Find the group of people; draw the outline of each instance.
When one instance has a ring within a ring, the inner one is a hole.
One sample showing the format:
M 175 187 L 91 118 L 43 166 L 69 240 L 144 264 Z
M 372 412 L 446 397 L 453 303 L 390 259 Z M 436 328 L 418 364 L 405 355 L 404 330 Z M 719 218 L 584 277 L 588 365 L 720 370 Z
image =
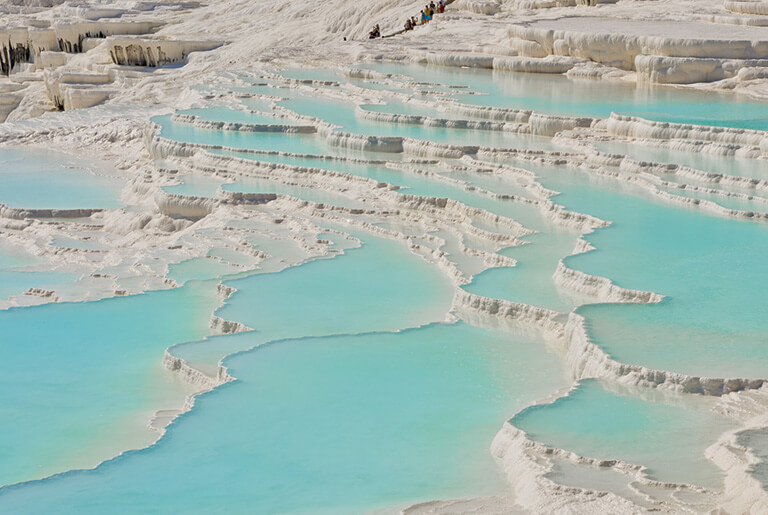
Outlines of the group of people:
M 406 31 L 411 30 L 419 24 L 423 25 L 429 22 L 436 13 L 444 13 L 445 9 L 445 0 L 439 0 L 436 4 L 433 0 L 421 10 L 418 20 L 415 16 L 407 18 L 404 27 Z M 369 33 L 369 39 L 375 39 L 381 37 L 381 32 L 378 24 L 377 23 Z
M 435 13 L 443 13 L 445 9 L 445 0 L 438 0 L 437 4 L 433 1 L 432 1 L 422 9 L 418 20 L 414 17 L 408 18 L 405 23 L 405 30 L 412 30 L 416 25 L 420 24 L 422 25 L 428 23 L 433 17 Z

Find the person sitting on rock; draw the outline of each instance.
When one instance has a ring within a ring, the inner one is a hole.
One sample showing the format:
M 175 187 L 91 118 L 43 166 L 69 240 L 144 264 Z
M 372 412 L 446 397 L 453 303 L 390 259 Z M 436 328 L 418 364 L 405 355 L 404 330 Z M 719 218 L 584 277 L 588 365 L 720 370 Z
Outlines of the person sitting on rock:
M 380 31 L 379 26 L 377 23 L 369 33 L 369 39 L 374 39 L 380 37 Z
M 411 19 L 409 18 L 405 20 L 404 30 L 407 31 L 412 30 L 413 27 L 412 26 Z

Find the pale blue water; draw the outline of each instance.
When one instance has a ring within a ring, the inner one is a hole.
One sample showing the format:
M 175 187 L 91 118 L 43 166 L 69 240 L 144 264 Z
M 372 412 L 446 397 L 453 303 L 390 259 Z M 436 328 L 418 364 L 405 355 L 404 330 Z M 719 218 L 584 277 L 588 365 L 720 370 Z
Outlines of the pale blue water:
M 473 186 L 491 191 L 496 194 L 513 195 L 526 198 L 538 198 L 538 195 L 530 190 L 526 187 L 528 183 L 526 180 L 519 180 L 506 174 L 502 175 L 481 172 L 469 171 L 451 171 L 445 174 L 453 178 L 464 181 Z
M 245 193 L 272 193 L 288 195 L 312 202 L 330 204 L 336 206 L 347 207 L 353 209 L 366 207 L 366 203 L 356 199 L 353 195 L 344 195 L 330 191 L 323 190 L 306 186 L 288 185 L 275 180 L 250 178 L 224 185 L 221 188 L 225 191 Z
M 565 313 L 570 312 L 576 305 L 558 290 L 551 279 L 557 267 L 559 259 L 571 253 L 576 243 L 576 235 L 553 231 L 531 236 L 525 239 L 531 244 L 515 247 L 510 247 L 499 252 L 517 260 L 517 266 L 510 268 L 505 267 L 488 269 L 474 277 L 471 283 L 463 287 L 466 291 L 488 297 L 504 299 L 533 305 Z
M 440 119 L 460 120 L 477 119 L 476 117 L 453 113 L 449 111 L 444 111 L 428 106 L 412 103 L 405 103 L 397 101 L 388 100 L 386 104 L 373 104 L 361 105 L 361 108 L 367 111 L 396 114 L 423 116 Z
M 246 93 L 258 95 L 265 95 L 270 97 L 293 98 L 302 94 L 298 90 L 285 86 L 281 86 L 269 83 L 265 85 L 257 85 L 240 88 L 239 91 Z
M 757 159 L 743 158 L 700 152 L 676 150 L 635 143 L 615 142 L 590 142 L 600 151 L 614 154 L 621 154 L 640 161 L 679 164 L 712 173 L 732 175 L 760 179 L 768 179 L 768 161 Z M 687 178 L 678 180 L 687 182 L 696 180 Z
M 488 445 L 508 413 L 563 383 L 555 357 L 546 354 L 537 342 L 513 334 L 461 325 L 436 325 L 398 333 L 378 333 L 280 342 L 228 359 L 229 370 L 241 379 L 200 398 L 194 411 L 185 416 L 156 447 L 123 456 L 91 472 L 76 473 L 3 491 L 0 495 L 0 509 L 29 514 L 54 508 L 63 513 L 110 511 L 124 513 L 147 510 L 165 513 L 179 510 L 275 513 L 360 513 L 378 507 L 395 507 L 433 498 L 493 494 L 503 490 L 503 479 L 488 451 Z M 548 379 L 540 380 L 541 371 L 547 371 Z M 242 339 L 255 336 L 244 334 L 231 337 Z
M 58 285 L 75 282 L 80 277 L 79 274 L 62 272 L 43 272 L 8 269 L 0 270 L 0 299 L 6 300 L 11 296 L 18 296 L 31 288 L 54 289 Z
M 0 512 L 162 512 L 357 513 L 435 499 L 510 494 L 488 450 L 494 435 L 511 414 L 569 384 L 559 357 L 547 354 L 541 337 L 444 322 L 455 290 L 440 270 L 410 252 L 404 243 L 352 231 L 364 242 L 361 248 L 336 233 L 321 233 L 346 254 L 275 272 L 303 254 L 295 241 L 258 237 L 271 222 L 245 218 L 228 224 L 254 231 L 242 241 L 274 256 L 261 263 L 245 252 L 217 246 L 204 256 L 169 265 L 167 277 L 185 285 L 176 290 L 97 302 L 0 311 L 7 403 L 0 406 L 0 485 L 90 465 L 126 449 L 146 446 L 156 436 L 143 429 L 153 409 L 180 407 L 189 389 L 160 367 L 165 348 L 212 375 L 221 359 L 237 380 L 199 398 L 194 409 L 177 420 L 157 445 L 122 456 L 91 471 L 76 472 L 0 490 Z M 563 192 L 553 199 L 567 208 L 604 218 L 613 224 L 586 237 L 599 250 L 565 259 L 570 267 L 613 279 L 618 285 L 660 292 L 668 297 L 659 305 L 596 305 L 579 307 L 594 341 L 620 361 L 699 375 L 766 377 L 768 354 L 765 346 L 768 273 L 761 260 L 768 250 L 765 224 L 723 219 L 663 203 L 641 189 L 567 168 L 508 161 L 536 172 L 544 186 Z M 376 163 L 321 158 L 349 156 L 400 162 L 404 156 L 356 152 L 330 147 L 321 135 L 211 131 L 173 122 L 166 116 L 154 118 L 168 139 L 252 150 L 306 154 L 297 156 L 212 150 L 214 154 L 339 171 L 403 187 L 401 193 L 448 198 L 518 221 L 539 233 L 523 238 L 529 244 L 500 251 L 520 261 L 517 267 L 485 270 L 463 288 L 478 294 L 568 312 L 584 302 L 551 282 L 557 263 L 574 249 L 577 232 L 556 229 L 538 207 L 490 197 L 425 175 Z M 711 399 L 660 396 L 648 391 L 619 392 L 585 380 L 570 397 L 522 412 L 513 420 L 535 438 L 592 457 L 624 459 L 649 466 L 653 477 L 718 487 L 722 477 L 702 452 L 728 425 L 709 411 Z M 408 90 L 454 92 L 458 101 L 567 114 L 606 116 L 612 111 L 658 119 L 722 125 L 763 126 L 768 106 L 734 97 L 524 74 L 514 75 L 433 67 L 374 64 L 376 70 L 410 74 L 416 80 L 401 83 Z M 285 96 L 281 105 L 363 135 L 404 136 L 447 143 L 554 149 L 550 140 L 482 131 L 466 131 L 368 122 L 357 117 L 352 102 L 334 101 L 322 95 L 338 86 L 323 86 L 313 98 L 298 90 L 255 85 L 237 91 Z M 272 191 L 337 205 L 359 206 L 345 195 L 263 179 L 244 179 L 221 187 L 233 191 Z M 454 170 L 431 163 L 416 166 L 500 193 L 534 197 L 516 177 Z M 0 252 L 0 293 L 18 294 L 31 279 L 20 268 L 26 261 Z M 171 193 L 214 197 L 221 180 L 180 175 L 183 184 L 164 188 Z M 222 107 L 186 111 L 213 120 L 259 123 L 270 118 Z M 234 335 L 209 336 L 208 321 L 212 313 L 254 329 Z M 289 70 L 283 76 L 303 80 L 346 80 L 336 71 Z M 718 170 L 721 160 L 680 153 L 658 157 Z M 760 162 L 722 160 L 733 174 L 760 176 Z M 463 266 L 472 267 L 452 234 L 443 251 Z M 214 278 L 238 290 L 219 309 Z M 396 102 L 368 108 L 407 113 L 410 107 Z M 506 230 L 479 217 L 471 224 L 492 231 Z M 626 153 L 654 156 L 628 144 Z M 54 244 L 75 245 L 77 241 L 59 237 Z M 449 231 L 442 228 L 432 234 L 448 239 Z M 417 243 L 424 228 L 412 227 Z M 484 94 L 471 96 L 463 86 Z
M 413 91 L 412 89 L 405 86 L 395 86 L 388 84 L 380 82 L 368 80 L 361 80 L 355 81 L 354 79 L 350 79 L 350 81 L 363 88 L 372 90 L 377 91 L 388 91 L 402 93 L 406 92 L 411 94 Z
M 390 137 L 406 137 L 448 144 L 463 145 L 495 146 L 503 148 L 553 148 L 552 141 L 497 131 L 455 129 L 372 121 L 356 116 L 354 104 L 329 99 L 319 103 L 316 98 L 295 98 L 277 103 L 301 115 L 315 117 L 340 127 L 340 131 L 357 134 Z
M 336 158 L 332 156 L 325 157 L 321 155 L 284 155 L 261 152 L 243 152 L 215 149 L 211 149 L 210 153 L 217 155 L 226 155 L 268 163 L 280 163 L 292 166 L 302 167 L 317 168 L 347 173 L 360 176 L 374 178 L 388 172 L 394 177 L 398 172 L 386 167 L 383 161 L 362 162 L 347 160 L 342 157 Z M 361 152 L 353 153 L 349 156 L 354 158 L 356 154 L 362 157 L 371 157 Z
M 231 373 L 241 380 L 198 401 L 198 407 L 159 446 L 135 454 L 80 477 L 87 480 L 90 500 L 78 493 L 65 504 L 73 511 L 117 502 L 111 483 L 127 494 L 135 487 L 145 493 L 122 506 L 129 510 L 151 507 L 165 512 L 177 503 L 176 495 L 184 496 L 195 509 L 213 508 L 212 503 L 238 511 L 246 508 L 269 512 L 353 512 L 379 505 L 387 506 L 455 493 L 471 495 L 497 493 L 504 484 L 486 448 L 505 417 L 532 399 L 566 383 L 555 358 L 529 337 L 467 326 L 439 324 L 400 333 L 383 333 L 280 342 L 226 360 Z M 228 282 L 238 289 L 218 315 L 251 324 L 257 331 L 206 340 L 220 356 L 226 349 L 245 348 L 278 338 L 392 329 L 443 318 L 453 291 L 438 271 L 414 255 L 401 243 L 368 237 L 364 246 L 337 258 L 314 262 L 276 274 L 259 275 Z M 42 509 L 55 495 L 36 507 L 21 489 L 0 494 L 0 504 L 17 511 Z M 249 467 L 222 468 L 233 471 L 214 478 L 203 472 L 196 487 L 192 463 L 215 463 L 249 463 Z M 181 480 L 160 485 L 155 474 Z M 244 484 L 258 485 L 244 496 L 240 489 Z M 228 436 L 221 434 L 220 420 L 227 420 Z M 209 488 L 212 480 L 220 494 L 211 497 Z M 50 489 L 59 479 L 35 485 Z M 547 369 L 547 381 L 532 380 Z M 394 483 L 369 480 L 377 477 L 393 478 Z M 63 492 L 81 492 L 64 483 Z M 190 453 L 189 437 L 200 452 Z M 458 404 L 464 406 L 459 417 L 455 411 Z M 118 472 L 113 484 L 110 469 Z
M 674 186 L 659 186 L 660 191 L 665 191 L 669 193 L 687 198 L 710 201 L 728 209 L 760 213 L 768 212 L 768 201 L 763 197 L 746 198 L 738 197 L 732 197 L 712 192 L 684 189 Z
M 463 96 L 457 100 L 470 104 L 531 110 L 546 113 L 607 118 L 612 112 L 663 121 L 768 130 L 768 104 L 752 101 L 740 96 L 675 89 L 670 87 L 626 84 L 591 80 L 570 79 L 562 75 L 496 72 L 482 69 L 465 70 L 458 68 L 396 63 L 362 63 L 360 67 L 387 73 L 403 74 L 418 80 L 449 85 L 462 85 L 482 94 Z
M 657 480 L 688 483 L 717 487 L 722 479 L 722 472 L 704 456 L 705 449 L 714 443 L 719 435 L 736 424 L 710 411 L 714 400 L 694 397 L 664 397 L 650 390 L 646 392 L 651 398 L 642 399 L 627 393 L 608 391 L 596 380 L 585 380 L 568 396 L 557 399 L 554 403 L 535 406 L 526 409 L 511 419 L 511 424 L 527 432 L 530 438 L 552 446 L 568 449 L 587 457 L 602 459 L 619 459 L 646 466 L 651 477 Z
M 30 254 L 20 247 L 4 241 L 0 241 L 0 268 L 13 268 L 38 263 L 40 259 Z
M 224 180 L 205 175 L 195 174 L 185 174 L 177 177 L 181 184 L 161 187 L 165 192 L 173 194 L 211 198 L 216 198 L 218 189 L 224 184 Z
M 241 98 L 237 100 L 242 104 L 242 105 L 251 110 L 262 112 L 268 112 L 272 111 L 272 107 L 271 102 L 262 99 L 256 98 Z
M 5 387 L 0 409 L 0 481 L 5 484 L 32 479 L 78 467 L 91 467 L 127 448 L 146 446 L 157 436 L 144 429 L 151 413 L 157 409 L 178 407 L 189 390 L 160 366 L 163 350 L 170 344 L 208 335 L 207 319 L 217 303 L 215 283 L 197 283 L 180 289 L 86 303 L 64 303 L 0 311 L 0 331 L 3 335 L 0 356 Z
M 217 131 L 197 128 L 191 125 L 175 123 L 171 121 L 171 115 L 152 117 L 152 121 L 161 126 L 161 136 L 175 141 L 212 145 L 216 145 L 247 149 L 255 149 L 301 153 L 325 153 L 327 146 L 324 140 L 313 134 L 258 133 L 234 131 Z
M 61 153 L 51 151 L 8 148 L 1 148 L 0 153 L 0 202 L 12 207 L 65 209 L 84 208 L 115 208 L 121 205 L 119 199 L 120 191 L 125 183 L 120 178 L 96 175 L 86 170 L 90 164 Z
M 0 300 L 8 300 L 10 296 L 17 296 L 32 288 L 50 288 L 60 284 L 71 283 L 79 278 L 79 274 L 48 271 L 35 271 L 45 265 L 45 260 L 30 254 L 18 247 L 0 241 Z M 29 269 L 33 265 L 35 269 Z
M 575 170 L 566 173 L 557 167 L 531 166 L 542 178 L 544 185 L 563 193 L 554 199 L 567 208 L 612 221 L 612 225 L 585 237 L 600 250 L 567 258 L 568 266 L 591 274 L 609 277 L 620 286 L 657 292 L 668 297 L 660 304 L 646 305 L 624 304 L 584 306 L 578 310 L 587 317 L 591 334 L 596 342 L 619 361 L 691 374 L 721 377 L 764 377 L 768 368 L 768 351 L 764 336 L 768 330 L 768 269 L 764 266 L 763 257 L 768 250 L 768 227 L 764 224 L 721 218 L 673 206 L 649 198 L 643 190 L 591 178 Z
M 95 240 L 85 239 L 79 239 L 64 237 L 54 237 L 52 240 L 52 245 L 64 248 L 70 248 L 87 250 L 102 251 L 107 250 L 109 247 Z
M 409 252 L 403 243 L 366 236 L 362 248 L 346 250 L 346 254 L 332 259 L 315 261 L 274 274 L 258 275 L 226 282 L 238 290 L 216 314 L 222 318 L 238 321 L 257 330 L 261 336 L 258 344 L 277 339 L 372 331 L 390 331 L 445 319 L 454 292 L 446 278 L 426 262 Z M 222 356 L 241 349 L 242 339 L 217 338 L 212 345 L 209 341 L 196 342 L 177 347 L 173 352 L 196 366 L 215 365 Z M 255 344 L 253 339 L 248 339 L 249 346 Z
M 252 268 L 258 260 L 248 252 L 240 252 L 234 249 L 226 247 L 213 247 L 209 249 L 206 257 L 217 259 L 227 264 L 241 267 Z
M 179 114 L 195 116 L 201 120 L 240 123 L 256 125 L 289 125 L 297 123 L 286 119 L 268 115 L 251 113 L 246 111 L 221 107 L 214 107 L 210 108 L 203 108 L 182 110 L 178 112 Z
M 218 260 L 206 257 L 188 259 L 179 263 L 169 265 L 169 270 L 167 277 L 182 284 L 192 280 L 201 280 L 214 278 L 239 273 L 243 270 L 222 262 Z
M 472 207 L 488 210 L 493 213 L 515 219 L 531 229 L 541 230 L 552 225 L 544 221 L 537 208 L 504 200 L 497 199 L 469 190 L 462 186 L 439 181 L 419 173 L 413 173 L 406 169 L 388 167 L 384 164 L 349 161 L 341 159 L 324 159 L 317 157 L 299 157 L 226 151 L 213 149 L 211 153 L 219 155 L 230 155 L 241 158 L 273 163 L 282 163 L 294 166 L 308 167 L 332 170 L 372 179 L 401 187 L 400 192 L 406 194 L 453 199 Z M 479 186 L 489 186 L 487 178 L 481 173 L 466 172 L 459 178 L 472 186 L 476 180 Z M 498 190 L 492 189 L 501 193 L 519 193 L 516 179 L 497 179 L 496 184 L 502 183 L 506 185 Z M 430 169 L 430 166 L 414 165 L 417 170 Z M 446 176 L 454 176 L 454 172 L 446 172 Z

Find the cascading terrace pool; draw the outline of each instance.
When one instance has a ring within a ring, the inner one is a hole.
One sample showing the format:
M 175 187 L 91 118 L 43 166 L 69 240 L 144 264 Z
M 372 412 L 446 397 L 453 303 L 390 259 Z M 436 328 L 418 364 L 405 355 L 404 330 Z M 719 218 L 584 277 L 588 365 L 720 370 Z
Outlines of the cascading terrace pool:
M 97 172 L 82 160 L 65 158 L 34 150 L 1 149 L 0 202 L 7 222 L 0 252 L 1 333 L 6 401 L 0 408 L 0 512 L 148 512 L 377 513 L 439 509 L 442 501 L 457 499 L 500 510 L 552 508 L 540 496 L 568 496 L 597 510 L 709 511 L 729 493 L 724 439 L 733 436 L 755 461 L 745 477 L 758 477 L 766 454 L 760 426 L 746 431 L 725 404 L 756 394 L 768 378 L 768 267 L 768 181 L 760 144 L 768 129 L 768 105 L 725 95 L 536 75 L 370 62 L 343 69 L 246 70 L 220 79 L 214 101 L 200 85 L 194 106 L 151 118 L 144 138 L 151 161 L 136 178 Z

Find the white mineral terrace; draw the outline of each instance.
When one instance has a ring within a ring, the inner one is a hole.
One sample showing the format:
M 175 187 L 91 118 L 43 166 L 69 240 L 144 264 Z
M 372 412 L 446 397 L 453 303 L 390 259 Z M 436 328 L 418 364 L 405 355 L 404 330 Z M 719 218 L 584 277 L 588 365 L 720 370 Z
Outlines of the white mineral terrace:
M 35 257 L 21 272 L 73 274 L 74 279 L 49 286 L 30 286 L 0 299 L 0 310 L 72 301 L 92 301 L 182 287 L 170 271 L 182 263 L 199 260 L 227 271 L 228 278 L 273 272 L 340 255 L 360 245 L 359 233 L 405 243 L 411 252 L 440 271 L 454 290 L 446 320 L 460 319 L 482 327 L 513 327 L 538 334 L 558 359 L 573 386 L 537 401 L 543 407 L 568 398 L 583 382 L 600 381 L 625 395 L 675 401 L 705 398 L 733 427 L 706 450 L 706 457 L 725 476 L 719 488 L 657 480 L 646 466 L 623 459 L 601 459 L 543 443 L 516 426 L 513 412 L 487 447 L 508 482 L 504 496 L 430 500 L 397 509 L 405 513 L 577 513 L 700 512 L 761 513 L 768 510 L 768 492 L 754 472 L 764 451 L 749 436 L 768 427 L 768 373 L 710 376 L 621 361 L 591 338 L 589 320 L 575 308 L 595 303 L 665 305 L 665 293 L 576 270 L 568 260 L 596 249 L 587 239 L 614 222 L 569 208 L 535 171 L 542 166 L 577 174 L 656 203 L 720 221 L 768 225 L 768 177 L 706 167 L 707 160 L 749 160 L 757 169 L 768 157 L 767 130 L 658 120 L 635 113 L 567 114 L 528 106 L 483 105 L 488 96 L 467 86 L 428 82 L 379 66 L 422 65 L 436 75 L 451 71 L 486 74 L 524 72 L 561 80 L 594 80 L 596 85 L 643 86 L 654 92 L 721 93 L 723 98 L 756 101 L 768 98 L 768 2 L 735 0 L 664 1 L 457 0 L 429 24 L 391 37 L 367 40 L 371 24 L 379 23 L 385 36 L 400 31 L 404 17 L 417 14 L 423 2 L 244 0 L 181 2 L 15 0 L 0 7 L 0 151 L 57 152 L 76 161 L 89 181 L 115 181 L 114 205 L 97 205 L 88 195 L 78 207 L 16 204 L 0 198 L 0 240 Z M 547 231 L 572 238 L 570 250 L 554 260 L 548 277 L 562 299 L 572 299 L 572 310 L 473 294 L 465 288 L 483 272 L 519 263 L 501 249 L 526 248 Z M 156 359 L 192 392 L 181 405 L 157 407 L 146 424 L 162 439 L 169 424 L 195 407 L 197 396 L 238 379 L 220 359 L 211 368 L 197 367 L 172 345 Z M 560 484 L 554 471 L 560 467 L 610 475 L 614 481 L 588 487 Z M 292 100 L 346 108 L 352 115 L 348 127 L 301 111 Z M 246 333 L 255 328 L 212 312 L 204 319 L 215 335 Z M 217 310 L 237 291 L 221 282 Z M 429 196 L 413 189 L 428 182 L 442 193 Z M 664 161 L 661 153 L 692 156 L 690 162 Z M 263 147 L 247 146 L 258 137 L 270 142 Z M 396 184 L 396 174 L 408 178 L 409 185 Z M 205 107 L 222 110 L 206 118 Z

